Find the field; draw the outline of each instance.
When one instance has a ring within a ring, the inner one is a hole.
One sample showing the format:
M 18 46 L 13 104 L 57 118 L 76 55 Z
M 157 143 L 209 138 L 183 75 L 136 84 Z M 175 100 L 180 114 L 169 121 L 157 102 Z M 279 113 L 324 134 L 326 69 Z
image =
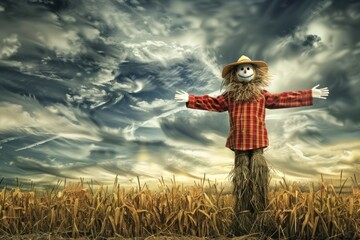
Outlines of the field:
M 23 190 L 19 186 L 9 189 L 5 185 L 0 193 L 0 234 L 4 239 L 23 236 L 45 236 L 47 240 L 56 235 L 57 239 L 66 238 L 103 239 L 109 238 L 168 239 L 175 237 L 182 239 L 201 238 L 214 238 L 227 239 L 231 237 L 232 223 L 235 218 L 232 208 L 234 200 L 231 194 L 226 194 L 223 187 L 204 179 L 192 186 L 186 186 L 176 183 L 175 178 L 167 185 L 163 179 L 159 179 L 158 190 L 150 190 L 146 184 L 141 184 L 138 177 L 138 187 L 127 189 L 120 187 L 117 177 L 112 187 L 99 186 L 96 190 L 91 184 L 85 184 L 83 180 L 69 185 L 61 182 L 45 191 Z M 346 194 L 343 193 L 345 182 L 340 180 L 340 185 L 336 186 L 322 181 L 316 187 L 312 184 L 305 186 L 300 186 L 296 183 L 289 183 L 284 180 L 277 187 L 272 189 L 269 194 L 269 205 L 266 211 L 255 214 L 244 212 L 242 216 L 237 216 L 241 225 L 237 226 L 245 231 L 244 236 L 236 239 L 360 239 L 360 191 L 358 183 L 354 175 L 352 186 Z M 248 216 L 252 221 L 240 221 Z

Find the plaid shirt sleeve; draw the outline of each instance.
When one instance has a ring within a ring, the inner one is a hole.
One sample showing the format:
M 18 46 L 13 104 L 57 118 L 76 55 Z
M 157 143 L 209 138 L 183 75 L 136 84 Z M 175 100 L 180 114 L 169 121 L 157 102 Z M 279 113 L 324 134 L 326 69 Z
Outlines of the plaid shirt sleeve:
M 212 111 L 217 112 L 223 112 L 228 110 L 228 104 L 225 96 L 221 95 L 217 97 L 211 97 L 207 95 L 201 96 L 189 95 L 189 102 L 185 103 L 188 108 L 204 110 Z
M 263 94 L 264 94 L 266 100 L 265 105 L 265 107 L 270 109 L 283 108 L 287 108 L 305 106 L 309 106 L 313 104 L 312 92 L 311 88 L 310 90 L 298 91 L 285 92 L 277 94 L 272 94 L 265 90 L 263 90 Z

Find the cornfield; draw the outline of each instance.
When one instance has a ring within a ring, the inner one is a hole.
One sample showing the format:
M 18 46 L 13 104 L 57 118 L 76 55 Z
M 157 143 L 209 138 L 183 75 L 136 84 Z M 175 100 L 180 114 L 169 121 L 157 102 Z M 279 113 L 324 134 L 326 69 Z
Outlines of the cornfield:
M 20 187 L 9 189 L 5 186 L 0 193 L 0 236 L 9 236 L 48 233 L 58 236 L 77 238 L 81 237 L 92 238 L 128 238 L 156 236 L 185 236 L 217 238 L 230 236 L 232 222 L 234 218 L 233 210 L 234 200 L 231 194 L 223 194 L 224 188 L 218 184 L 204 180 L 191 186 L 186 186 L 176 183 L 175 178 L 170 184 L 166 184 L 164 179 L 159 179 L 159 188 L 155 191 L 151 190 L 145 183 L 142 187 L 138 178 L 138 187 L 126 189 L 119 186 L 117 176 L 112 188 L 100 186 L 95 190 L 89 183 L 86 187 L 83 180 L 75 184 L 62 185 L 60 181 L 52 188 L 42 192 L 32 191 L 22 191 Z M 312 184 L 305 191 L 295 183 L 289 184 L 284 180 L 278 189 L 273 189 L 269 194 L 269 205 L 266 211 L 257 214 L 256 219 L 247 226 L 249 236 L 256 236 L 261 239 L 360 239 L 360 187 L 354 184 L 351 194 L 343 194 L 335 189 L 334 185 L 322 182 L 319 189 L 315 190 Z

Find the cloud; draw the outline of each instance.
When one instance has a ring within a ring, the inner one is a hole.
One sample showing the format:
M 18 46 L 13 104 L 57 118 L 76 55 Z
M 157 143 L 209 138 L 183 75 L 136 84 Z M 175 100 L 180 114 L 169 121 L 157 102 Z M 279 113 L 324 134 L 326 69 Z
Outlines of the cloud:
M 16 131 L 27 126 L 31 124 L 32 120 L 31 116 L 26 112 L 24 112 L 21 105 L 14 104 L 8 103 L 1 103 L 0 106 L 0 113 L 2 117 L 1 116 L 0 123 L 0 131 L 4 132 L 5 131 Z
M 224 147 L 229 128 L 227 113 L 212 113 L 187 109 L 173 100 L 176 90 L 185 90 L 192 94 L 219 94 L 222 66 L 237 60 L 242 53 L 253 59 L 266 60 L 274 77 L 269 90 L 273 92 L 308 89 L 319 83 L 330 88 L 330 97 L 325 101 L 315 99 L 313 107 L 267 111 L 267 122 L 271 146 L 266 155 L 279 172 L 298 177 L 310 177 L 323 172 L 335 175 L 342 167 L 349 170 L 357 164 L 356 144 L 359 120 L 358 80 L 360 76 L 356 63 L 360 52 L 358 40 L 359 3 L 338 3 L 334 1 L 303 1 L 299 2 L 267 1 L 225 1 L 196 1 L 159 1 L 110 1 L 104 2 L 68 1 L 55 1 L 54 5 L 42 3 L 31 4 L 27 1 L 0 4 L 0 21 L 2 26 L 0 48 L 0 152 L 6 166 L 3 171 L 7 177 L 19 174 L 26 176 L 41 176 L 41 183 L 60 177 L 96 177 L 99 181 L 112 182 L 116 173 L 126 183 L 137 175 L 144 175 L 147 180 L 161 176 L 183 175 L 185 179 L 197 178 L 205 173 L 224 180 L 233 165 L 233 153 Z
M 169 115 L 173 111 L 178 108 L 178 107 L 174 100 L 167 100 L 154 98 L 156 99 L 151 102 L 143 101 L 139 101 L 137 102 L 137 106 L 130 106 L 133 108 L 138 110 L 142 112 L 146 112 L 150 115 L 148 116 L 151 118 L 142 125 L 146 126 L 150 125 L 146 123 L 146 122 L 150 123 L 156 121 L 159 117 L 160 119 L 165 117 L 165 115 Z
M 65 176 L 61 174 L 58 168 L 54 166 L 51 166 L 42 162 L 32 159 L 19 157 L 18 160 L 18 166 L 20 170 L 21 169 L 25 171 L 29 171 L 33 173 L 43 173 L 53 175 L 59 177 L 65 177 Z
M 93 123 L 87 119 L 85 114 L 79 110 L 65 107 L 60 104 L 54 104 L 45 108 L 37 99 L 31 97 L 21 96 L 2 90 L 3 95 L 1 99 L 0 110 L 2 114 L 1 123 L 1 131 L 4 132 L 35 134 L 52 134 L 64 137 L 76 136 L 80 139 L 90 139 L 96 141 L 100 140 L 96 132 L 97 129 Z
M 186 48 L 182 46 L 177 43 L 172 43 L 168 44 L 163 41 L 147 41 L 138 43 L 133 43 L 123 42 L 124 47 L 128 49 L 131 55 L 128 55 L 128 59 L 136 62 L 145 63 L 153 62 L 160 63 L 166 66 L 169 61 L 177 60 L 181 60 L 191 54 L 191 48 Z
M 204 130 L 194 127 L 189 120 L 183 118 L 179 121 L 175 121 L 168 119 L 163 119 L 160 123 L 161 128 L 165 135 L 178 141 L 184 141 L 189 142 L 206 145 L 211 145 L 212 141 L 203 136 L 201 133 Z
M 55 12 L 63 10 L 67 8 L 69 3 L 68 0 L 57 0 L 51 1 L 33 0 L 27 0 L 27 2 L 33 4 L 37 4 L 42 5 L 48 8 L 52 11 L 56 11 Z
M 347 127 L 325 110 L 299 110 L 294 112 L 271 114 L 267 120 L 267 124 L 270 140 L 270 147 L 266 152 L 266 156 L 270 164 L 276 169 L 274 176 L 282 177 L 283 174 L 292 177 L 296 177 L 313 181 L 321 175 L 319 174 L 334 176 L 338 175 L 341 170 L 345 171 L 347 175 L 354 173 L 355 162 L 349 159 L 345 162 L 340 159 L 344 159 L 344 153 L 350 149 L 355 150 L 354 146 L 358 143 L 355 138 L 350 137 L 354 130 L 346 129 Z
M 16 54 L 21 44 L 18 39 L 18 36 L 15 34 L 13 34 L 8 37 L 3 39 L 1 44 L 0 47 L 0 59 L 3 59 L 8 58 Z
M 270 70 L 275 76 L 270 89 L 274 92 L 299 89 L 310 88 L 318 83 L 322 86 L 328 86 L 330 90 L 330 95 L 327 101 L 315 101 L 315 104 L 321 107 L 327 107 L 330 114 L 345 123 L 350 121 L 355 129 L 359 123 L 359 118 L 358 114 L 354 114 L 359 106 L 357 99 L 353 97 L 358 95 L 358 87 L 350 87 L 358 85 L 357 80 L 360 74 L 355 70 L 357 52 L 360 50 L 357 44 L 358 35 L 355 30 L 359 25 L 355 20 L 356 16 L 349 14 L 350 9 L 357 9 L 360 4 L 354 4 L 339 6 L 335 3 L 328 2 L 321 7 L 313 16 L 297 28 L 294 34 L 283 37 L 272 43 L 273 46 L 267 50 L 266 55 L 271 56 Z M 348 31 L 344 29 L 344 24 L 353 30 Z

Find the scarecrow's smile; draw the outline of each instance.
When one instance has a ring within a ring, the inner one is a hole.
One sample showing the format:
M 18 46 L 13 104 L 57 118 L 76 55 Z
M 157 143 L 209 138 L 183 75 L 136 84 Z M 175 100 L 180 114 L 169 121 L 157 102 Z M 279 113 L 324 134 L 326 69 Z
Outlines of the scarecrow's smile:
M 241 76 L 239 73 L 238 76 L 240 78 L 249 78 L 253 76 L 255 74 L 251 74 L 250 76 Z
M 244 64 L 240 64 L 237 68 L 236 75 L 239 81 L 247 83 L 251 81 L 254 77 L 255 72 L 254 71 L 254 67 L 252 64 L 246 63 Z

